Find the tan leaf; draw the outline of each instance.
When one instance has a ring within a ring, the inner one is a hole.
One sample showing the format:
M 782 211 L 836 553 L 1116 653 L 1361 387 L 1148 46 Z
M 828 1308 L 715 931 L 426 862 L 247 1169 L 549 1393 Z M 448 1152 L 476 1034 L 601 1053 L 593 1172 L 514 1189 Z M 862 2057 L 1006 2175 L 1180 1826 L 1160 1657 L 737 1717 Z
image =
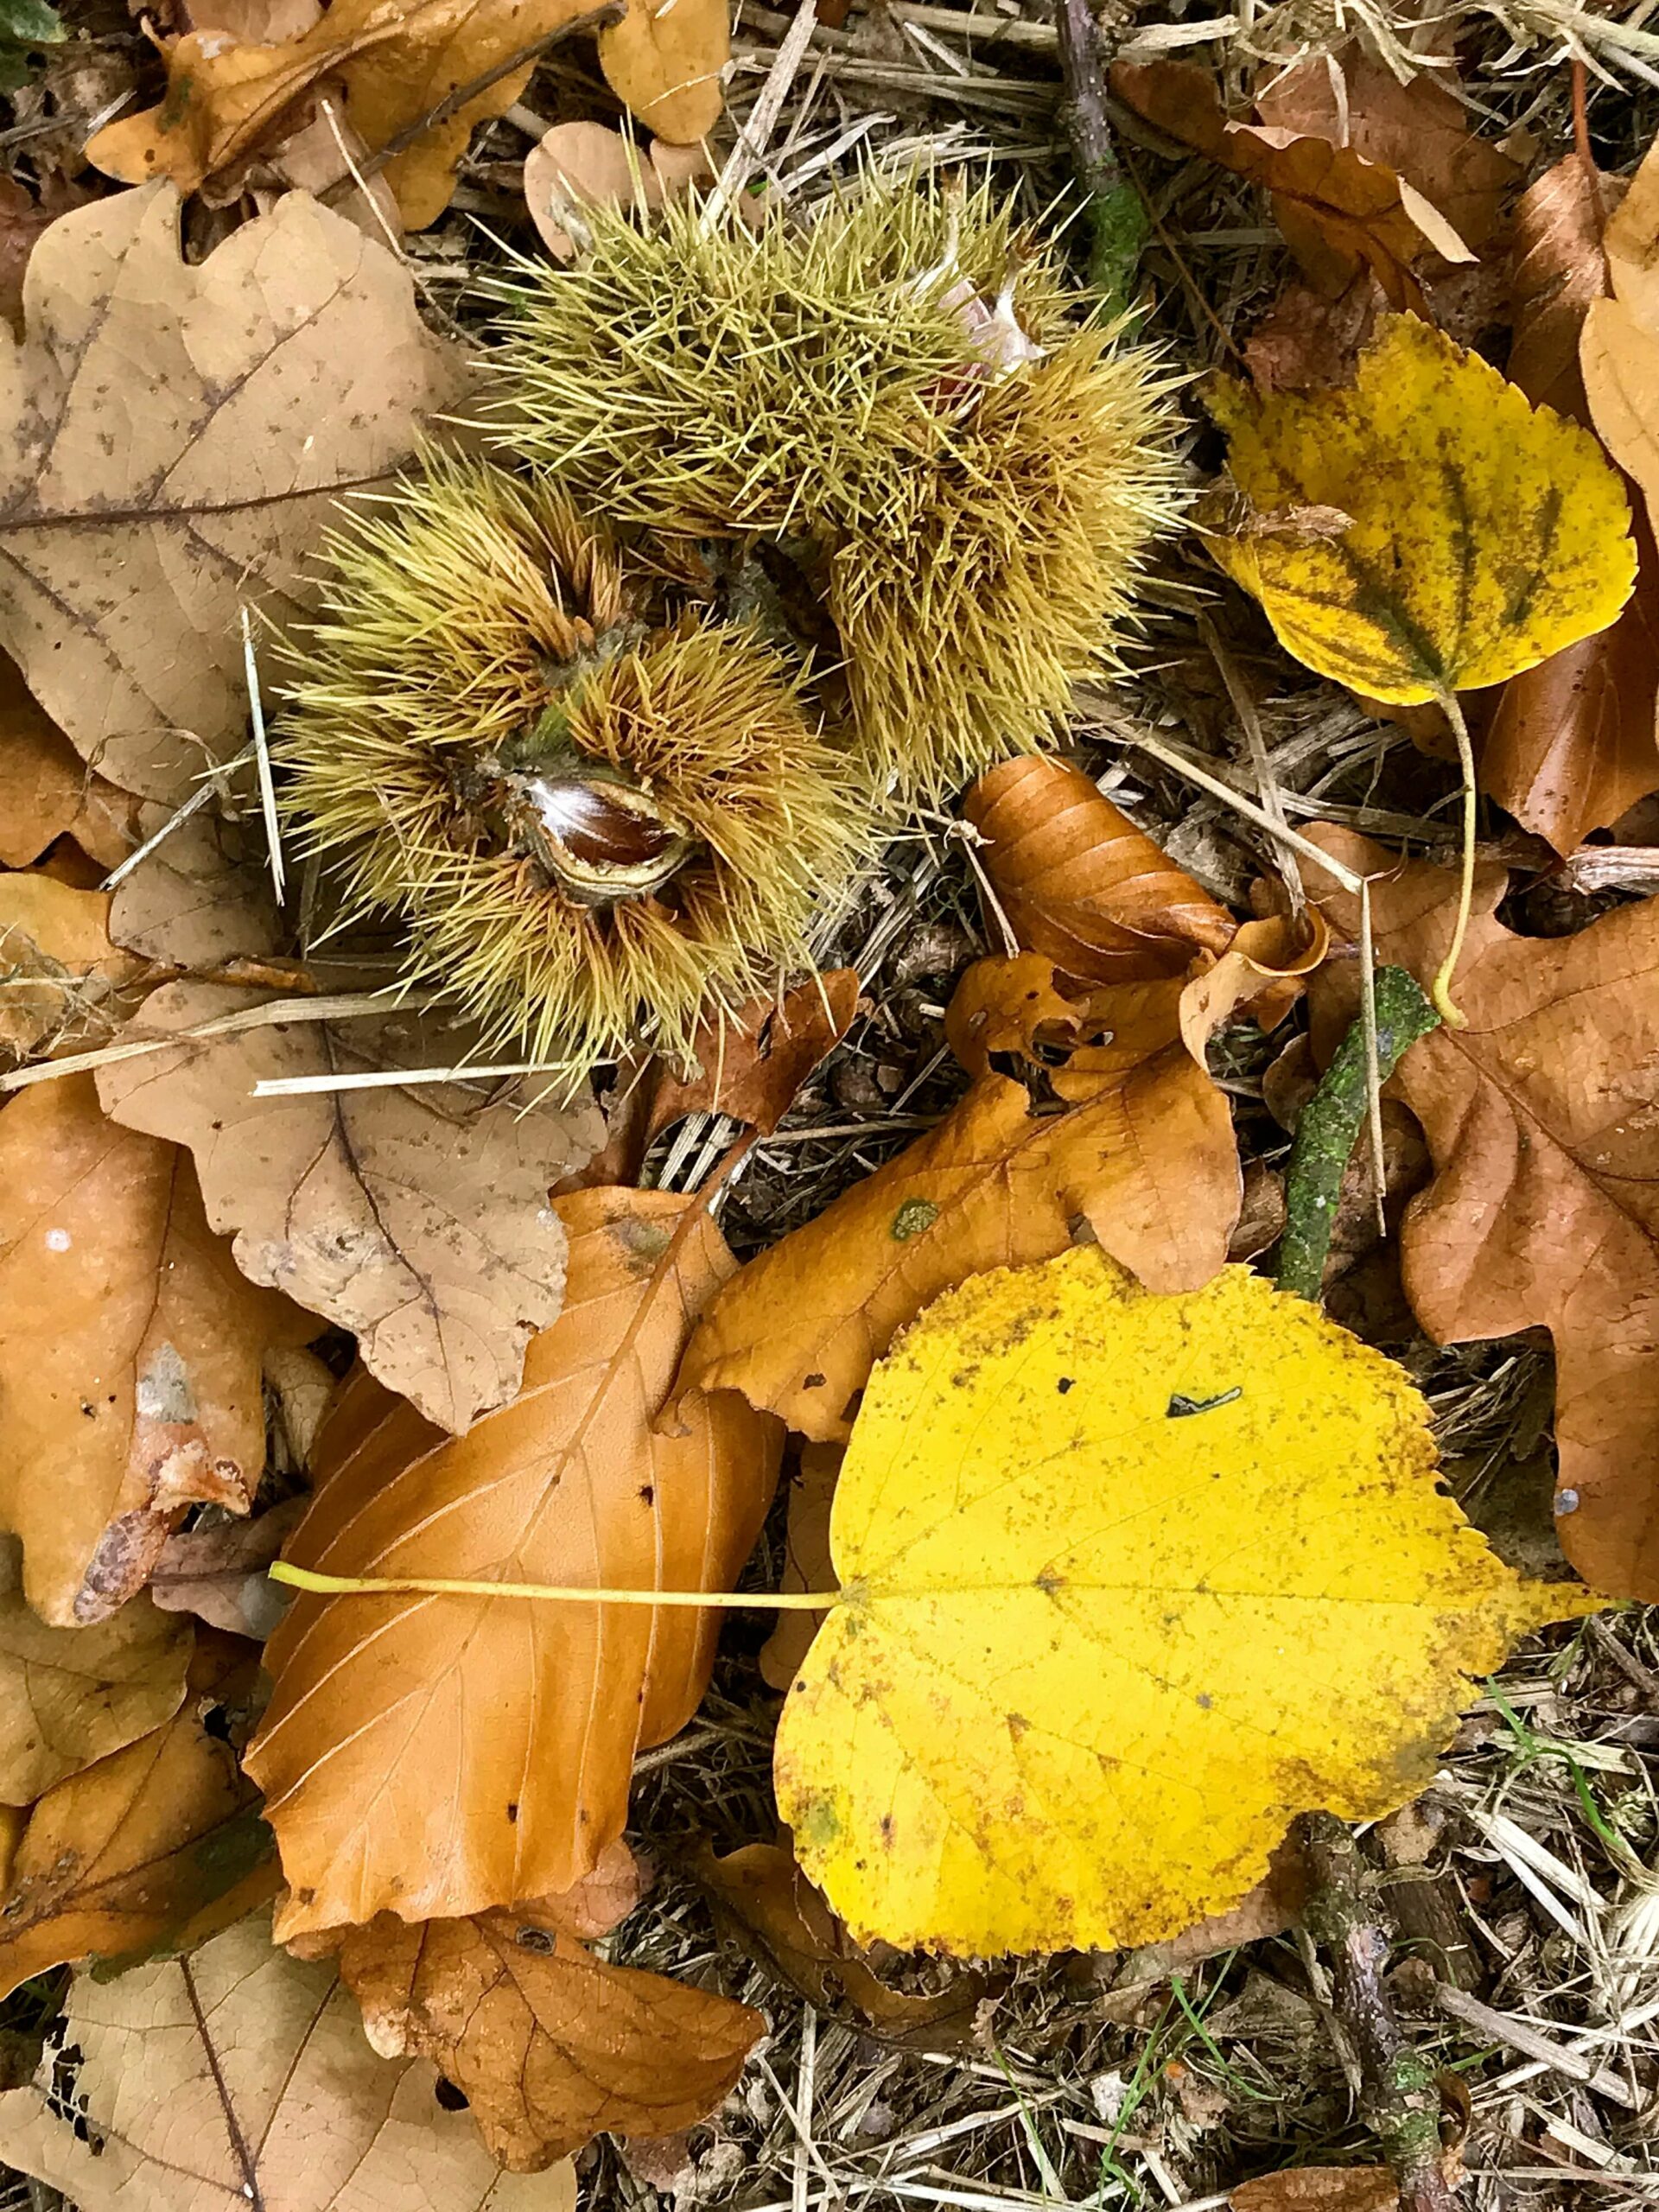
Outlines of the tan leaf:
M 1580 364 L 1592 425 L 1616 461 L 1643 488 L 1651 524 L 1659 496 L 1659 438 L 1652 398 L 1659 380 L 1659 142 L 1650 147 L 1601 239 L 1612 297 L 1592 297 L 1587 303 L 1580 337 Z
M 440 1426 L 459 1431 L 518 1389 L 525 1344 L 558 1313 L 563 1272 L 563 1235 L 547 1200 L 550 1185 L 595 1148 L 603 1131 L 592 1105 L 532 1105 L 450 1085 L 382 1086 L 259 1099 L 250 1095 L 259 1080 L 455 1064 L 467 1056 L 450 1033 L 404 1015 L 378 1020 L 269 1026 L 105 1066 L 98 1076 L 102 1103 L 122 1124 L 185 1144 L 194 1153 L 209 1219 L 220 1234 L 233 1234 L 236 1262 L 251 1281 L 278 1287 L 355 1335 L 365 1365 Z M 130 1033 L 175 1035 L 207 1018 L 263 1002 L 268 995 L 184 982 L 152 994 Z
M 24 290 L 29 335 L 21 344 L 0 334 L 0 414 L 16 426 L 3 460 L 0 635 L 42 706 L 93 767 L 119 785 L 174 804 L 192 795 L 204 765 L 241 747 L 248 710 L 238 607 L 254 603 L 278 624 L 298 618 L 316 588 L 306 563 L 340 492 L 382 481 L 410 453 L 423 423 L 459 396 L 456 359 L 422 327 L 408 270 L 342 219 L 297 194 L 241 227 L 198 265 L 181 258 L 177 193 L 161 182 L 103 199 L 54 223 L 35 251 Z M 119 439 L 109 432 L 110 394 L 140 388 L 146 397 Z
M 992 1055 L 1015 1055 L 1035 1063 L 1039 1034 L 1051 1042 L 1074 1040 L 1080 1027 L 1079 1007 L 1056 989 L 1053 961 L 1039 952 L 1024 952 L 1009 958 L 989 958 L 976 962 L 963 975 L 946 1009 L 946 1039 L 960 1064 L 976 1077 L 990 1074 Z
M 69 1629 L 48 1626 L 35 1615 L 17 1588 L 0 1592 L 0 1803 L 27 1807 L 56 1783 L 164 1723 L 181 1701 L 192 1645 L 188 1626 L 162 1614 L 141 1592 L 101 1624 Z
M 0 654 L 0 859 L 6 868 L 22 868 L 40 858 L 58 836 L 68 836 L 100 867 L 112 868 L 133 846 L 137 800 L 89 771 L 60 730 L 30 694 L 15 662 Z
M 0 1112 L 0 1522 L 23 1539 L 26 1595 L 46 1621 L 68 1627 L 105 1619 L 144 1583 L 168 1535 L 191 1503 L 206 1500 L 245 1512 L 264 1459 L 259 1360 L 263 1343 L 296 1326 L 287 1302 L 249 1286 L 207 1225 L 188 1154 L 111 1123 L 99 1110 L 92 1077 L 75 1074 L 24 1090 Z
M 377 2056 L 364 2040 L 355 2004 L 331 1966 L 302 1963 L 271 1945 L 267 1917 L 246 1917 L 187 1959 L 141 1966 L 107 1986 L 79 1975 L 66 1999 L 65 2048 L 74 2048 L 74 2107 L 67 2112 L 61 2089 L 64 2059 L 48 2052 L 33 2086 L 0 2094 L 0 2158 L 70 2196 L 82 2212 L 226 2212 L 228 2206 L 264 2207 L 264 2212 L 575 2212 L 575 2181 L 569 2166 L 535 2179 L 502 2175 L 480 2144 L 469 2117 L 439 2104 L 435 2071 L 423 2060 L 394 2066 Z
M 1307 1904 L 1310 1877 L 1295 1830 L 1273 1853 L 1268 1873 L 1236 1907 L 1202 1921 L 1177 1937 L 1137 1948 L 1127 1961 L 1117 1986 L 1139 1985 L 1185 1974 L 1204 1961 L 1249 1943 L 1284 1933 L 1300 1923 Z
M 730 56 L 728 0 L 627 0 L 625 20 L 600 30 L 598 56 L 607 84 L 634 117 L 657 137 L 674 145 L 690 145 L 707 137 L 725 105 L 721 75 Z
M 21 1061 L 44 1049 L 64 1052 L 102 1044 L 137 1001 L 130 988 L 144 963 L 115 947 L 108 937 L 111 896 L 99 891 L 73 888 L 37 870 L 0 874 L 0 1051 Z
M 1400 2203 L 1398 2185 L 1391 2171 L 1382 2167 L 1301 2167 L 1261 2177 L 1234 2187 L 1228 2200 L 1233 2212 L 1395 2212 Z
M 296 1497 L 247 1519 L 234 1519 L 173 1534 L 163 1547 L 147 1587 L 151 1599 L 167 1613 L 189 1612 L 226 1632 L 261 1638 L 273 1624 L 269 1609 L 273 1589 L 264 1570 L 276 1559 L 301 1518 L 307 1501 Z
M 986 842 L 979 855 L 1003 912 L 1024 950 L 1046 955 L 1061 974 L 1085 982 L 1110 982 L 1183 973 L 1198 946 L 1220 953 L 1232 938 L 1233 918 L 1122 816 L 1081 772 L 1052 759 L 1027 758 L 1008 762 L 982 777 L 968 795 L 963 811 Z
M 338 86 L 346 115 L 365 144 L 377 154 L 426 120 L 453 93 L 585 11 L 587 0 L 336 0 L 320 21 L 299 37 L 268 45 L 239 44 L 212 29 L 187 34 L 168 48 L 168 93 L 162 105 L 107 124 L 88 144 L 87 156 L 99 168 L 130 185 L 163 175 L 188 193 L 211 183 L 210 198 L 223 203 L 238 196 L 250 156 L 309 119 L 301 103 L 324 76 Z M 533 60 L 510 72 L 419 134 L 385 164 L 384 174 L 410 229 L 423 229 L 444 212 L 455 185 L 454 168 L 476 124 L 505 113 L 522 95 L 534 70 Z
M 243 823 L 200 813 L 181 824 L 120 883 L 112 896 L 109 931 L 116 943 L 161 963 L 201 971 L 275 953 L 281 941 L 280 925 L 262 841 Z M 153 836 L 166 822 L 172 810 L 147 804 L 139 810 L 140 839 Z
M 200 1942 L 272 1897 L 280 1878 L 270 1833 L 258 1815 L 258 1793 L 239 1771 L 237 1755 L 249 1732 L 259 1661 L 247 1645 L 207 1632 L 197 1640 L 183 1705 L 165 1725 L 56 1785 L 33 1808 L 15 1852 L 0 1909 L 0 1995 L 55 1966 L 90 1959 L 130 1961 Z
M 785 1559 L 779 1586 L 783 1592 L 822 1592 L 834 1586 L 834 1573 L 830 1548 L 830 1523 L 834 1492 L 843 1453 L 842 1446 L 802 1440 L 788 1487 Z M 824 1614 L 791 1611 L 781 1613 L 757 1661 L 762 1677 L 771 1688 L 786 1693 Z
M 294 1895 L 283 1916 L 283 1935 L 369 1920 L 385 1909 L 410 1920 L 457 1916 L 569 1890 L 623 1827 L 635 1748 L 665 1741 L 695 1711 L 714 1658 L 716 1615 L 385 1593 L 323 1599 L 302 1594 L 266 1649 L 276 1692 L 248 1765 L 264 1788 Z M 780 1439 L 734 1396 L 682 1399 L 675 1418 L 657 1427 L 691 1321 L 733 1266 L 718 1233 L 692 1201 L 671 1193 L 583 1191 L 557 1201 L 571 1243 L 566 1304 L 558 1321 L 531 1345 L 522 1395 L 455 1441 L 439 1438 L 407 1408 L 359 1388 L 347 1392 L 321 1445 L 321 1488 L 291 1551 L 300 1564 L 334 1574 L 420 1575 L 639 1587 L 727 1588 L 750 1549 L 775 1483 Z
M 734 2085 L 747 2054 L 766 2024 L 747 2006 L 661 1975 L 613 1966 L 597 1958 L 577 1939 L 556 1897 L 507 1911 L 409 1925 L 389 1913 L 346 1934 L 340 1955 L 342 1977 L 359 1999 L 369 2042 L 383 2056 L 423 2056 L 465 2094 L 489 2152 L 512 2172 L 537 2172 L 602 2132 L 658 2136 L 707 2118 Z
M 590 119 L 554 124 L 525 157 L 523 181 L 525 199 L 533 222 L 550 253 L 562 262 L 573 258 L 579 248 L 565 222 L 575 217 L 579 229 L 582 207 L 634 206 L 645 211 L 659 207 L 666 198 L 713 181 L 713 171 L 701 146 L 683 149 L 653 141 L 648 149 L 607 125 Z
M 1436 1170 L 1433 1184 L 1407 1209 L 1403 1235 L 1404 1286 L 1423 1328 L 1442 1343 L 1499 1337 L 1536 1325 L 1550 1330 L 1556 1354 L 1557 1530 L 1568 1559 L 1593 1589 L 1617 1596 L 1659 1597 L 1659 1446 L 1653 1348 L 1659 1333 L 1659 902 L 1644 900 L 1607 913 L 1573 937 L 1548 941 L 1511 935 L 1493 912 L 1506 889 L 1505 870 L 1484 867 L 1478 877 L 1462 988 L 1469 1027 L 1435 1033 L 1412 1048 L 1394 1079 L 1394 1091 L 1423 1126 Z M 1449 938 L 1457 905 L 1457 874 L 1421 861 L 1405 864 L 1353 834 L 1321 826 L 1317 841 L 1350 866 L 1373 874 L 1377 960 L 1431 975 Z M 1353 937 L 1356 901 L 1314 885 L 1334 926 Z M 1330 1010 L 1338 975 L 1332 966 L 1316 986 L 1315 1005 Z

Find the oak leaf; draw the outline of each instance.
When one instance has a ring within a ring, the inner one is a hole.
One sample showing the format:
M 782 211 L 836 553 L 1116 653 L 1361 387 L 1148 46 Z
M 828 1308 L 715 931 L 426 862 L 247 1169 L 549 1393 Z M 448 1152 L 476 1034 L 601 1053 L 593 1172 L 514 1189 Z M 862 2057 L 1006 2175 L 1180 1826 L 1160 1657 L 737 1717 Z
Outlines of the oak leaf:
M 67 835 L 101 867 L 112 868 L 133 846 L 136 798 L 92 772 L 28 690 L 15 661 L 0 653 L 0 791 L 5 797 L 0 817 L 0 866 L 22 868 L 41 857 L 58 837 Z
M 968 794 L 963 812 L 984 842 L 978 853 L 999 906 L 1024 950 L 1046 956 L 1061 974 L 1086 982 L 1112 982 L 1183 973 L 1199 947 L 1220 953 L 1232 938 L 1233 918 L 1128 821 L 1079 769 L 1046 758 L 1011 760 L 979 779 Z
M 745 2057 L 766 2025 L 750 2007 L 664 1976 L 607 1964 L 578 1939 L 592 1930 L 554 1897 L 506 1910 L 410 1925 L 389 1913 L 344 1936 L 340 1971 L 361 2003 L 368 2040 L 383 2056 L 424 2056 L 465 2094 L 489 2152 L 512 2171 L 537 2172 L 603 2132 L 657 2137 L 705 2120 L 735 2084 Z
M 85 1049 L 105 1043 L 137 1001 L 133 988 L 144 963 L 118 949 L 108 938 L 111 896 L 100 891 L 73 888 L 36 869 L 0 874 L 0 1052 L 20 1062 L 39 1052 Z
M 777 1799 L 804 1870 L 859 1939 L 977 1956 L 1154 1942 L 1237 1904 L 1266 1874 L 1273 1850 L 1302 1810 L 1371 1820 L 1409 1800 L 1432 1776 L 1472 1677 L 1491 1670 L 1525 1629 L 1594 1607 L 1586 1593 L 1522 1581 L 1438 1490 L 1427 1408 L 1401 1370 L 1300 1301 L 1239 1267 L 1181 1297 L 1146 1293 L 1099 1250 L 1084 1248 L 1035 1268 L 983 1274 L 936 1303 L 870 1378 L 836 1496 L 831 1535 L 842 1592 L 786 1700 L 774 1758 Z
M 1352 388 L 1262 399 L 1233 379 L 1216 380 L 1209 404 L 1229 439 L 1229 472 L 1255 518 L 1312 508 L 1336 508 L 1350 519 L 1340 533 L 1250 531 L 1211 537 L 1211 549 L 1227 573 L 1260 600 L 1281 644 L 1311 669 L 1390 704 L 1417 705 L 1459 690 L 1499 682 L 1613 621 L 1628 599 L 1636 573 L 1628 505 L 1620 480 L 1588 432 L 1529 402 L 1491 367 L 1412 316 L 1389 317 L 1363 355 Z
M 23 1540 L 25 1594 L 44 1620 L 67 1628 L 105 1619 L 144 1583 L 168 1536 L 191 1504 L 206 1501 L 246 1511 L 265 1455 L 259 1354 L 265 1341 L 307 1330 L 287 1301 L 248 1285 L 207 1224 L 187 1153 L 118 1126 L 100 1113 L 92 1077 L 72 1074 L 22 1091 L 0 1114 L 0 1522 Z
M 407 1920 L 457 1917 L 569 1890 L 623 1828 L 634 1751 L 672 1736 L 696 1708 L 714 1658 L 715 1614 L 550 1605 L 521 1599 L 379 1593 L 327 1599 L 302 1594 L 266 1648 L 275 1694 L 247 1764 L 264 1788 L 293 1896 L 282 1917 L 283 1937 L 396 1912 Z M 570 1241 L 566 1303 L 558 1320 L 531 1344 L 520 1397 L 451 1441 L 372 1389 L 349 1390 L 320 1445 L 319 1494 L 289 1552 L 300 1565 L 332 1573 L 725 1590 L 747 1555 L 774 1487 L 781 1439 L 734 1395 L 689 1397 L 658 1427 L 691 1321 L 734 1264 L 704 1211 L 677 1194 L 597 1189 L 556 1202 Z
M 592 1104 L 530 1103 L 445 1084 L 378 1086 L 259 1098 L 251 1095 L 258 1081 L 465 1064 L 467 1051 L 448 1032 L 396 1014 L 348 1022 L 296 1021 L 198 1040 L 99 1070 L 99 1096 L 120 1124 L 187 1145 L 194 1154 L 208 1217 L 251 1281 L 278 1288 L 356 1336 L 365 1364 L 439 1426 L 459 1431 L 518 1389 L 526 1343 L 558 1313 L 563 1275 L 564 1236 L 548 1201 L 550 1186 L 591 1153 L 603 1133 Z M 267 994 L 181 982 L 152 993 L 127 1035 L 175 1036 L 217 1016 L 271 1002 Z
M 708 137 L 725 105 L 722 75 L 730 57 L 729 0 L 676 0 L 668 7 L 655 0 L 627 0 L 623 21 L 601 29 L 597 41 L 601 67 L 610 88 L 643 125 L 670 145 L 692 145 Z
M 188 1958 L 139 1967 L 108 1986 L 79 1975 L 66 2000 L 62 2050 L 48 2050 L 34 2085 L 0 2094 L 0 2159 L 64 2192 L 85 2212 L 219 2212 L 248 2204 L 270 2212 L 575 2212 L 575 2177 L 569 2166 L 535 2178 L 502 2175 L 480 2144 L 468 2116 L 439 2103 L 435 2070 L 423 2060 L 388 2064 L 364 2040 L 354 2002 L 330 1966 L 299 1961 L 271 1944 L 267 1917 L 243 1919 Z M 73 2103 L 67 2107 L 62 2077 L 73 2067 Z
M 195 1643 L 182 1705 L 164 1725 L 55 1785 L 29 1811 L 0 1897 L 0 1995 L 61 1963 L 95 1960 L 106 1968 L 169 1952 L 185 1952 L 272 1897 L 280 1880 L 272 1835 L 259 1815 L 257 1790 L 239 1771 L 238 1753 L 251 1729 L 259 1660 L 245 1643 L 205 1632 Z
M 245 822 L 200 812 L 171 829 L 163 840 L 115 889 L 110 912 L 110 932 L 115 942 L 159 963 L 207 974 L 277 953 L 283 937 L 262 837 Z M 143 803 L 137 819 L 141 839 L 155 835 L 167 823 L 172 810 Z
M 16 1587 L 0 1592 L 0 1803 L 27 1807 L 56 1783 L 165 1722 L 181 1703 L 191 1650 L 191 1637 L 186 1625 L 162 1614 L 142 1592 L 99 1625 L 62 1629 L 43 1624 Z
M 1405 1213 L 1402 1259 L 1406 1291 L 1423 1329 L 1443 1343 L 1498 1337 L 1537 1325 L 1550 1330 L 1556 1356 L 1557 1530 L 1569 1560 L 1594 1587 L 1621 1596 L 1659 1599 L 1659 1449 L 1654 1351 L 1659 1339 L 1659 903 L 1647 899 L 1606 913 L 1574 936 L 1548 942 L 1512 935 L 1495 917 L 1508 881 L 1501 868 L 1478 871 L 1465 972 L 1465 1033 L 1437 1032 L 1414 1046 L 1394 1078 L 1393 1091 L 1424 1126 L 1436 1176 Z M 1317 842 L 1348 865 L 1389 872 L 1373 886 L 1377 960 L 1429 974 L 1449 937 L 1457 903 L 1457 877 L 1423 861 L 1405 864 L 1350 832 L 1320 827 Z M 1355 900 L 1314 884 L 1332 922 L 1351 938 L 1357 928 Z M 1338 982 L 1330 969 L 1314 1003 L 1328 1008 Z
M 385 480 L 412 452 L 423 423 L 460 395 L 457 359 L 421 325 L 410 274 L 386 249 L 302 194 L 289 194 L 194 265 L 181 257 L 178 194 L 164 181 L 100 200 L 54 222 L 35 250 L 25 285 L 26 339 L 0 334 L 0 416 L 12 426 L 0 475 L 0 635 L 39 701 L 90 765 L 114 783 L 175 805 L 192 795 L 204 766 L 236 752 L 245 741 L 248 696 L 238 608 L 254 604 L 279 626 L 295 622 L 310 605 L 318 582 L 306 565 L 339 495 Z M 110 410 L 136 388 L 146 395 L 120 439 L 109 432 Z

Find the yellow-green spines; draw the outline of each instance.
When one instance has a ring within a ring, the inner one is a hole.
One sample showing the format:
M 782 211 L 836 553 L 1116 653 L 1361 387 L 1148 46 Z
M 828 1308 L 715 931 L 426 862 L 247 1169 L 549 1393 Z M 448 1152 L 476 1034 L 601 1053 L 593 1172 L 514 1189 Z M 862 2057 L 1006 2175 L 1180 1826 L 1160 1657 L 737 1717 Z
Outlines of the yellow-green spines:
M 804 930 L 816 906 L 844 879 L 860 846 L 860 815 L 788 665 L 753 632 L 664 604 L 561 490 L 477 465 L 442 461 L 331 541 L 333 572 L 278 739 L 286 809 L 306 849 L 325 858 L 346 908 L 396 912 L 408 930 L 410 977 L 447 995 L 495 1034 L 577 1073 L 641 1040 L 683 1055 L 701 1018 L 774 984 L 804 957 Z

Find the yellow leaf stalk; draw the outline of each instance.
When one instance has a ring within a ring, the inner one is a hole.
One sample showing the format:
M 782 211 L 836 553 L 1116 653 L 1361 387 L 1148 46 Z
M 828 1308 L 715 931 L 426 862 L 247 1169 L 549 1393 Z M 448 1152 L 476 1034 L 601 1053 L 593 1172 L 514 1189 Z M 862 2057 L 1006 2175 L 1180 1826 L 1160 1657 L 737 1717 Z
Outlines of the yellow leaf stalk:
M 276 745 L 286 773 L 283 803 L 304 849 L 327 859 L 345 912 L 395 913 L 408 930 L 408 978 L 461 1004 L 493 1035 L 578 1075 L 644 1036 L 671 1055 L 683 1055 L 709 1007 L 765 992 L 807 958 L 803 931 L 817 904 L 846 878 L 865 833 L 836 754 L 821 735 L 795 670 L 752 628 L 714 620 L 581 518 L 567 491 L 473 462 L 435 461 L 385 503 L 345 526 L 328 544 L 333 570 Z

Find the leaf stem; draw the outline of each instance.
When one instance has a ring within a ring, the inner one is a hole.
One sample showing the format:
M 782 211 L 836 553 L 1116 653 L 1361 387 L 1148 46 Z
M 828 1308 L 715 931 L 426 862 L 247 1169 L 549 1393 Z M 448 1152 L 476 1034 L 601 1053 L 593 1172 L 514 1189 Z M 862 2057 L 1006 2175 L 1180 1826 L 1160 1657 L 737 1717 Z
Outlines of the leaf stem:
M 1462 779 L 1462 854 L 1459 903 L 1451 944 L 1432 985 L 1431 997 L 1442 1021 L 1458 1030 L 1466 1027 L 1466 1018 L 1450 997 L 1450 987 L 1461 957 L 1472 905 L 1478 818 L 1477 774 L 1470 732 L 1456 693 L 1448 687 L 1439 695 L 1438 702 L 1447 716 L 1456 741 Z
M 411 1593 L 673 1608 L 821 1611 L 840 1602 L 842 1592 L 730 1592 L 617 1588 L 420 1577 L 354 1577 L 329 1575 L 278 1560 L 266 1570 L 271 1579 L 300 1590 L 322 1595 Z

